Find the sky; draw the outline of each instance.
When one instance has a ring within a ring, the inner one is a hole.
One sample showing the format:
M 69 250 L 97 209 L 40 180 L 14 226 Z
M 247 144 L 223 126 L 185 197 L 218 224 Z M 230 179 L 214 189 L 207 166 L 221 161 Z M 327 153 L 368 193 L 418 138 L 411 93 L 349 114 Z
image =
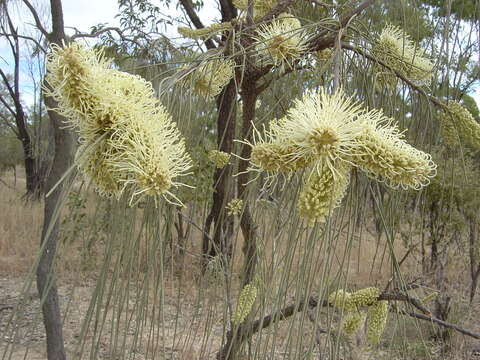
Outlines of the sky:
M 89 32 L 91 26 L 106 22 L 108 26 L 118 26 L 119 24 L 115 16 L 118 12 L 118 0 L 62 0 L 65 26 L 75 27 L 83 32 Z M 12 60 L 9 54 L 9 49 L 5 41 L 0 41 L 0 67 L 8 70 L 11 66 Z M 33 93 L 32 86 L 28 84 L 29 75 L 24 71 L 21 76 L 24 87 L 24 95 L 22 100 L 27 104 L 31 105 L 33 102 Z M 216 9 L 217 0 L 203 0 L 206 5 L 201 14 L 201 18 L 211 18 L 217 14 Z M 22 13 L 21 10 L 18 16 L 22 18 L 23 30 L 28 32 L 32 31 L 33 20 L 28 16 L 28 12 Z M 36 0 L 35 4 L 39 5 L 44 13 L 48 13 L 48 0 Z M 471 94 L 475 99 L 480 109 L 480 86 L 478 86 L 475 93 Z M 171 35 L 176 37 L 176 31 L 173 30 Z M 171 13 L 176 11 L 172 9 L 165 11 Z M 171 4 L 175 4 L 174 0 Z M 69 33 L 73 33 L 71 29 Z

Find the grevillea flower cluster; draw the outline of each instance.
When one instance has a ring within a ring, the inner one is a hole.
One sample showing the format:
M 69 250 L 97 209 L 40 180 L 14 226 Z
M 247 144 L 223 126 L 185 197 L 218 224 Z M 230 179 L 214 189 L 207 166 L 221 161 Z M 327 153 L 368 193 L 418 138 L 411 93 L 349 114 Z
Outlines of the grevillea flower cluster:
M 86 48 L 76 42 L 64 47 L 53 46 L 48 58 L 46 80 L 49 86 L 46 90 L 58 103 L 57 112 L 66 117 L 67 124 L 79 132 L 80 145 L 76 160 L 78 167 L 93 183 L 100 195 L 120 197 L 126 189 L 131 193 L 131 201 L 139 199 L 145 195 L 162 195 L 168 199 L 177 199 L 170 191 L 172 187 L 183 185 L 175 179 L 186 174 L 191 166 L 191 161 L 186 151 L 184 141 L 168 113 L 155 97 L 151 85 L 140 77 L 118 71 L 110 68 L 110 62 L 104 59 L 100 51 Z
M 337 172 L 336 178 L 329 167 L 323 165 L 323 167 L 311 173 L 299 196 L 297 207 L 301 216 L 305 217 L 310 223 L 316 221 L 323 221 L 324 218 L 329 215 L 330 211 L 339 206 L 348 186 L 350 177 L 350 166 L 341 167 L 336 168 Z
M 270 63 L 276 66 L 290 67 L 294 61 L 303 56 L 307 50 L 307 45 L 309 37 L 305 30 L 302 30 L 302 26 L 299 20 L 290 14 L 282 14 L 271 22 L 260 26 L 253 37 L 256 43 L 259 58 L 266 63 Z
M 368 321 L 367 326 L 367 341 L 371 344 L 378 344 L 383 333 L 387 322 L 388 314 L 388 301 L 378 301 L 370 306 L 368 309 L 367 316 Z
M 419 84 L 423 84 L 429 81 L 433 73 L 433 63 L 426 57 L 424 53 L 401 28 L 391 25 L 387 25 L 380 34 L 376 43 L 372 48 L 372 54 L 377 58 L 397 71 L 404 76 L 414 81 Z M 394 74 L 390 74 L 385 68 L 380 75 L 379 80 L 390 86 L 396 83 L 396 78 Z
M 233 77 L 234 75 L 234 63 L 231 59 L 215 58 L 205 60 L 183 78 L 183 83 L 187 86 L 191 88 L 193 92 L 200 96 L 208 98 L 217 96 Z
M 217 168 L 222 168 L 224 167 L 229 163 L 231 155 L 227 153 L 220 151 L 216 150 L 212 150 L 208 152 L 208 156 L 209 160 L 213 162 Z
M 272 121 L 269 128 L 262 133 L 255 129 L 252 144 L 248 143 L 252 148 L 250 163 L 250 171 L 268 171 L 273 177 L 278 173 L 292 173 L 306 168 L 306 181 L 299 198 L 298 207 L 300 214 L 311 222 L 324 220 L 329 213 L 340 204 L 348 185 L 350 168 L 355 167 L 363 171 L 369 176 L 394 188 L 419 189 L 427 184 L 435 174 L 436 166 L 429 155 L 411 146 L 404 140 L 403 135 L 394 124 L 392 119 L 385 117 L 381 111 L 364 109 L 357 103 L 339 91 L 329 96 L 323 89 L 318 92 L 309 92 L 301 99 L 297 99 L 284 118 Z
M 226 206 L 227 214 L 228 216 L 232 216 L 240 214 L 242 211 L 243 204 L 243 200 L 241 199 L 232 199 Z
M 179 34 L 186 38 L 197 39 L 207 39 L 220 33 L 224 31 L 231 30 L 232 26 L 231 22 L 222 22 L 220 23 L 215 23 L 209 26 L 199 29 L 193 29 L 186 27 L 178 27 L 177 30 Z
M 440 131 L 444 141 L 447 145 L 454 146 L 459 146 L 462 141 L 475 149 L 480 149 L 480 124 L 476 121 L 471 113 L 463 105 L 455 101 L 451 102 L 449 102 L 439 119 L 440 121 Z
M 250 313 L 256 298 L 257 294 L 257 287 L 253 284 L 248 284 L 244 286 L 241 292 L 232 318 L 232 323 L 237 325 L 243 322 Z
M 365 313 L 364 308 L 368 308 L 366 316 L 367 322 L 367 341 L 371 344 L 378 344 L 386 325 L 388 314 L 388 301 L 382 300 L 378 300 L 380 293 L 380 289 L 373 287 L 362 289 L 356 292 L 352 293 L 341 290 L 332 293 L 328 298 L 328 302 L 337 309 L 346 313 L 343 319 L 342 328 L 347 335 L 352 335 L 362 326 L 365 321 Z
M 357 311 L 355 312 L 351 312 L 344 315 L 342 322 L 342 328 L 345 334 L 348 336 L 354 335 L 363 325 L 365 322 L 366 317 L 366 313 L 363 311 Z

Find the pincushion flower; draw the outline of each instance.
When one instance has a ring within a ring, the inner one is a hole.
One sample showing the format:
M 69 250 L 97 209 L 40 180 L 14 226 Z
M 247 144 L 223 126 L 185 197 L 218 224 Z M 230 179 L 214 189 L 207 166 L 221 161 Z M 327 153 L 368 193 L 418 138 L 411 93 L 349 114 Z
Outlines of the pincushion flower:
M 272 174 L 279 173 L 290 174 L 302 169 L 311 170 L 306 172 L 311 174 L 298 200 L 298 208 L 301 214 L 311 222 L 324 220 L 331 210 L 339 205 L 348 185 L 350 167 L 359 168 L 375 179 L 382 181 L 393 188 L 418 189 L 428 184 L 431 178 L 435 176 L 436 166 L 429 155 L 411 146 L 403 139 L 403 135 L 394 124 L 392 119 L 385 117 L 381 111 L 364 109 L 356 102 L 339 91 L 329 96 L 323 89 L 317 92 L 307 92 L 303 98 L 295 101 L 293 107 L 287 111 L 286 117 L 272 121 L 268 130 L 264 130 L 263 134 L 254 128 L 253 143 L 244 142 L 252 147 L 249 171 L 266 171 Z M 271 174 L 267 178 L 271 182 Z
M 49 85 L 47 92 L 57 100 L 59 107 L 56 111 L 67 117 L 68 125 L 78 130 L 82 153 L 77 154 L 77 164 L 84 174 L 91 179 L 100 194 L 120 197 L 125 190 L 131 191 L 131 201 L 138 199 L 145 195 L 161 195 L 167 198 L 176 200 L 175 196 L 170 192 L 171 188 L 182 184 L 175 179 L 186 174 L 191 166 L 191 161 L 186 151 L 184 141 L 168 113 L 155 97 L 151 85 L 139 77 L 108 68 L 109 62 L 104 60 L 100 51 L 88 49 L 76 43 L 63 47 L 53 46 L 47 65 L 47 81 Z
M 300 21 L 291 15 L 287 14 L 283 14 L 271 22 L 260 26 L 253 37 L 254 38 L 260 59 L 268 63 L 271 63 L 276 66 L 291 66 L 293 61 L 302 57 L 307 50 L 308 35 L 302 28 Z
M 226 205 L 227 215 L 230 216 L 239 215 L 242 211 L 243 204 L 243 200 L 241 199 L 233 199 Z
M 233 77 L 234 75 L 234 63 L 232 60 L 220 58 L 206 60 L 184 77 L 184 84 L 188 86 L 197 94 L 204 97 L 209 98 L 217 96 Z
M 433 73 L 433 63 L 425 56 L 423 51 L 411 39 L 401 28 L 391 25 L 387 25 L 380 34 L 376 43 L 372 48 L 372 54 L 377 58 L 393 68 L 406 77 L 420 84 L 426 83 L 431 77 Z M 391 85 L 391 77 L 387 74 L 380 75 L 386 79 L 386 83 Z
M 287 111 L 287 116 L 280 121 L 274 126 L 272 135 L 280 142 L 290 142 L 295 146 L 296 155 L 301 158 L 310 158 L 321 159 L 335 173 L 333 163 L 339 159 L 345 159 L 353 153 L 357 144 L 356 139 L 365 126 L 364 122 L 357 119 L 362 112 L 361 107 L 350 98 L 344 96 L 342 92 L 338 92 L 330 96 L 323 89 L 317 92 L 309 92 L 300 100 L 295 100 L 293 107 Z
M 214 163 L 217 169 L 218 168 L 222 168 L 226 166 L 229 163 L 231 155 L 227 153 L 220 151 L 216 150 L 212 150 L 208 152 L 208 159 Z
M 186 38 L 197 39 L 207 39 L 217 34 L 227 30 L 231 30 L 232 26 L 231 22 L 222 22 L 220 23 L 215 23 L 209 26 L 199 29 L 193 29 L 186 27 L 178 27 L 177 30 L 179 34 Z
M 232 323 L 237 325 L 243 322 L 250 313 L 255 301 L 257 294 L 257 288 L 254 284 L 250 283 L 250 284 L 245 285 L 240 294 L 234 313 L 232 317 Z
M 256 167 L 269 171 L 284 172 L 289 172 L 294 171 L 308 167 L 312 162 L 314 158 L 303 156 L 298 156 L 300 148 L 294 144 L 286 142 L 269 143 L 267 142 L 260 142 L 252 146 L 251 164 Z
M 474 118 L 470 111 L 464 107 L 461 103 L 454 101 L 448 103 L 443 114 L 440 116 L 441 134 L 445 143 L 451 146 L 459 146 L 461 140 L 476 150 L 480 148 L 480 125 Z
M 341 289 L 338 290 L 330 294 L 328 298 L 328 303 L 336 308 L 341 311 L 350 312 L 355 311 L 357 310 L 355 306 L 353 306 L 351 302 L 349 302 L 350 296 L 351 298 L 351 293 L 348 292 Z
M 411 189 L 418 190 L 430 183 L 430 179 L 436 175 L 436 165 L 432 160 L 431 155 L 415 148 L 409 144 L 403 139 L 403 135 L 393 123 L 391 119 L 387 118 L 380 112 L 375 110 L 363 115 L 367 120 L 367 125 L 357 138 L 358 147 L 354 154 L 350 158 L 351 162 L 361 169 L 368 175 L 373 178 L 384 183 L 393 188 Z
M 371 344 L 378 344 L 383 333 L 385 328 L 388 316 L 388 301 L 378 301 L 369 307 L 367 315 L 367 341 Z
M 361 289 L 351 294 L 351 295 L 348 299 L 349 306 L 357 309 L 358 310 L 363 307 L 371 306 L 371 305 L 376 303 L 378 298 L 380 294 L 380 290 L 375 287 L 370 287 Z
M 356 333 L 363 325 L 365 321 L 366 317 L 366 313 L 363 311 L 358 311 L 354 312 L 351 312 L 346 314 L 343 319 L 342 322 L 342 328 L 346 335 L 350 336 Z
M 303 188 L 299 196 L 297 206 L 299 213 L 311 223 L 315 221 L 322 222 L 334 209 L 340 205 L 349 183 L 350 175 L 349 173 L 350 165 L 343 168 L 337 167 L 336 170 L 337 172 L 336 177 L 328 166 L 324 166 L 313 171 Z

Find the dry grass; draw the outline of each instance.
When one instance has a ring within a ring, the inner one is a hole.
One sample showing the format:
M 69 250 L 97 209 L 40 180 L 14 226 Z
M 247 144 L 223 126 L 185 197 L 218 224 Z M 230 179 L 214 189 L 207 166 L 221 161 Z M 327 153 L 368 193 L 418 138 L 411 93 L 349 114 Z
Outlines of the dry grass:
M 25 191 L 25 182 L 24 177 L 19 177 L 15 189 L 8 188 L 5 184 L 0 184 L 0 226 L 0 273 L 15 276 L 29 271 L 37 256 L 43 219 L 43 204 L 37 202 L 29 203 L 25 203 L 21 198 Z M 11 187 L 14 185 L 13 176 L 3 176 L 2 180 Z
M 197 229 L 192 229 L 184 258 L 179 260 L 173 252 L 168 260 L 163 286 L 163 298 L 166 314 L 176 314 L 179 328 L 184 328 L 186 332 L 181 334 L 167 323 L 161 324 L 165 337 L 163 344 L 179 359 L 199 359 L 207 353 L 214 354 L 220 345 L 224 320 L 222 310 L 224 298 L 218 284 L 206 289 L 200 275 L 201 234 Z M 0 271 L 10 284 L 12 293 L 21 288 L 24 275 L 31 269 L 37 255 L 42 223 L 42 203 L 25 204 L 21 199 L 25 181 L 19 178 L 15 191 L 0 183 Z M 70 311 L 65 323 L 66 344 L 69 351 L 75 348 L 83 317 L 89 304 L 97 273 L 103 259 L 102 255 L 105 245 L 100 235 L 82 231 L 73 239 L 62 240 L 58 270 L 60 276 L 60 291 L 64 304 L 71 298 L 75 305 Z M 332 273 L 342 270 L 342 255 L 350 251 L 348 272 L 343 269 L 349 288 L 359 288 L 376 284 L 381 287 L 389 280 L 391 273 L 382 269 L 388 268 L 387 257 L 381 256 L 386 245 L 384 237 L 378 242 L 373 232 L 364 231 L 361 235 L 342 233 L 334 244 L 334 257 L 332 263 Z M 384 338 L 387 345 L 392 347 L 386 358 L 402 358 L 430 359 L 438 354 L 435 345 L 427 341 L 429 334 L 429 325 L 407 320 L 391 322 Z M 461 297 L 466 285 L 458 288 L 458 273 L 465 275 L 465 266 L 452 261 L 447 270 L 452 283 L 450 287 L 458 304 L 453 316 L 466 327 L 478 331 L 480 326 L 475 319 L 475 309 L 480 309 L 480 303 L 468 308 Z M 242 251 L 243 240 L 241 234 L 236 234 L 234 272 L 232 290 L 235 295 L 240 291 L 238 278 L 243 260 Z M 275 341 L 278 345 L 279 357 L 288 345 L 288 335 L 291 329 L 288 321 L 284 321 L 275 332 Z M 85 215 L 86 222 L 95 220 L 97 202 L 95 195 L 89 193 L 85 209 L 80 209 Z M 459 360 L 463 351 L 468 352 L 473 343 L 462 336 L 455 336 L 453 342 Z M 402 266 L 402 271 L 412 277 L 419 273 L 414 253 Z M 44 353 L 43 337 L 39 339 L 27 359 L 40 359 Z M 209 310 L 202 316 L 194 315 L 199 302 L 199 291 L 203 291 L 202 306 Z M 395 241 L 394 252 L 399 260 L 407 250 L 400 241 Z M 265 256 L 268 263 L 273 255 L 271 239 L 265 241 Z M 287 251 L 287 240 L 280 238 L 275 251 L 281 254 Z M 94 245 L 86 258 L 83 252 L 85 242 L 90 240 L 94 235 Z M 306 339 L 311 336 L 312 328 L 308 323 L 299 331 Z M 404 329 L 405 337 L 401 339 L 392 334 L 398 334 L 399 328 Z M 13 178 L 3 176 L 2 180 L 12 187 Z M 203 345 L 198 339 L 208 335 L 209 341 Z M 291 270 L 291 279 L 299 269 L 296 264 Z M 294 257 L 299 259 L 306 254 L 300 250 Z M 35 320 L 37 328 L 42 329 L 38 315 Z M 209 321 L 213 324 L 203 330 L 202 325 Z M 72 215 L 64 211 L 63 219 L 69 219 Z M 106 349 L 101 358 L 111 358 Z M 76 287 L 74 299 L 69 292 Z M 104 339 L 105 349 L 108 348 L 108 339 Z M 19 346 L 19 356 L 25 353 Z M 196 329 L 192 334 L 186 329 Z M 144 247 L 139 252 L 147 252 Z M 377 353 L 377 358 L 384 358 Z

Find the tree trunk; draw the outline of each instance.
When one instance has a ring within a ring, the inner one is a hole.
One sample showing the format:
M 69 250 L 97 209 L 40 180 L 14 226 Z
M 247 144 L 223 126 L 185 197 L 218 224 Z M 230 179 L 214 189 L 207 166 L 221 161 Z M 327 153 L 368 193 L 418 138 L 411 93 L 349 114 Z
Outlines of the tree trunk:
M 56 253 L 57 240 L 59 229 L 58 214 L 64 198 L 64 188 L 69 185 L 62 183 L 56 187 L 48 197 L 45 197 L 44 214 L 44 218 L 41 242 L 43 249 L 37 270 L 37 286 L 42 305 L 43 320 L 46 332 L 48 360 L 62 360 L 66 359 L 63 338 L 62 321 L 61 317 L 54 265 Z M 63 118 L 52 111 L 48 111 L 55 133 L 55 154 L 51 171 L 46 181 L 46 192 L 53 188 L 69 168 L 72 162 L 74 145 L 72 135 L 68 130 L 60 128 Z M 54 108 L 54 103 L 52 99 L 46 98 L 45 101 L 49 107 Z
M 66 355 L 64 345 L 62 324 L 54 265 L 59 228 L 58 215 L 64 196 L 66 185 L 64 181 L 56 187 L 49 196 L 45 197 L 44 218 L 41 241 L 42 250 L 37 270 L 37 286 L 42 306 L 43 320 L 46 332 L 47 350 L 47 360 L 66 360 Z M 70 131 L 62 127 L 63 118 L 52 110 L 48 111 L 50 122 L 54 132 L 55 153 L 51 170 L 46 180 L 44 192 L 48 193 L 59 181 L 72 164 L 74 145 L 73 137 Z M 61 0 L 51 0 L 52 32 L 49 38 L 50 42 L 62 46 L 62 42 L 65 40 L 62 5 Z M 51 97 L 45 97 L 45 104 L 51 109 L 56 108 L 57 104 Z
M 240 221 L 244 242 L 243 252 L 244 254 L 244 264 L 242 272 L 242 285 L 244 286 L 253 281 L 255 274 L 256 262 L 257 264 L 256 254 L 257 248 L 254 222 L 250 212 L 250 209 L 247 201 L 246 186 L 249 180 L 249 175 L 246 171 L 248 167 L 248 161 L 242 159 L 249 159 L 251 155 L 251 147 L 242 143 L 241 158 L 239 161 L 239 173 L 237 186 L 238 190 L 238 197 L 244 201 L 244 207 Z M 255 108 L 257 97 L 255 82 L 246 80 L 242 88 L 243 113 L 242 126 L 242 140 L 251 141 L 252 124 L 255 116 Z
M 214 176 L 214 184 L 212 204 L 211 209 L 205 223 L 202 249 L 203 253 L 203 271 L 211 258 L 221 255 L 225 261 L 229 261 L 232 251 L 233 218 L 227 216 L 224 210 L 225 206 L 232 198 L 232 166 L 228 165 L 221 169 L 215 169 Z M 218 112 L 217 125 L 217 138 L 218 150 L 228 153 L 233 152 L 233 140 L 235 135 L 236 97 L 236 93 L 235 82 L 232 80 L 225 88 L 219 97 L 217 103 Z M 214 228 L 213 238 L 209 237 L 210 229 L 213 222 Z
M 470 291 L 470 303 L 472 303 L 475 296 L 479 278 L 480 278 L 480 263 L 478 260 L 478 256 L 479 246 L 477 236 L 477 225 L 475 219 L 470 219 L 469 247 L 470 267 L 471 282 Z

